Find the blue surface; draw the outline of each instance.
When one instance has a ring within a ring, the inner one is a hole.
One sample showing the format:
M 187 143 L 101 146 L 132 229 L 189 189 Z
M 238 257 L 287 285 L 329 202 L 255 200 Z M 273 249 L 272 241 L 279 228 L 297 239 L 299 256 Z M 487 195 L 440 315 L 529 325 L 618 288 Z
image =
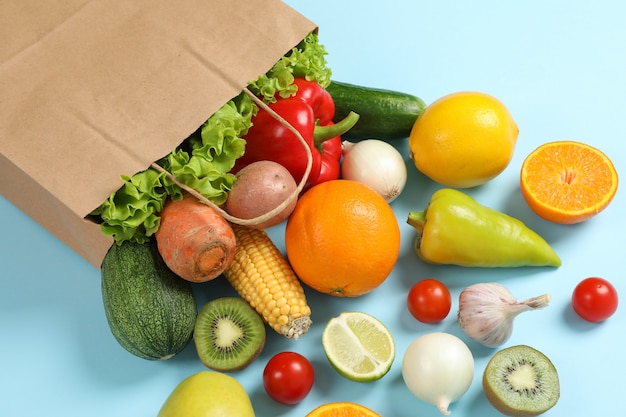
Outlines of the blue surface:
M 570 298 L 574 285 L 587 276 L 601 276 L 613 282 L 620 294 L 626 294 L 622 267 L 626 242 L 623 190 L 619 190 L 611 205 L 595 219 L 570 227 L 550 224 L 533 215 L 521 198 L 517 179 L 523 158 L 541 143 L 563 139 L 579 140 L 600 148 L 613 160 L 619 172 L 626 172 L 623 131 L 626 63 L 624 52 L 626 3 L 615 1 L 539 1 L 511 2 L 476 0 L 469 2 L 408 0 L 366 1 L 286 1 L 320 26 L 320 38 L 329 51 L 328 59 L 336 80 L 403 91 L 420 96 L 428 103 L 448 93 L 463 90 L 478 90 L 498 96 L 509 108 L 521 129 L 513 161 L 505 172 L 491 182 L 468 192 L 482 203 L 511 214 L 542 234 L 560 255 L 564 263 L 559 269 L 529 268 L 492 270 L 428 266 L 417 259 L 412 249 L 414 233 L 405 222 L 408 211 L 422 209 L 437 186 L 417 172 L 408 160 L 410 176 L 405 193 L 393 205 L 403 232 L 399 263 L 386 282 L 372 293 L 355 299 L 334 298 L 306 290 L 313 309 L 314 327 L 298 341 L 284 339 L 270 332 L 263 354 L 249 368 L 233 374 L 249 392 L 258 416 L 301 417 L 320 403 L 344 400 L 362 403 L 387 417 L 438 416 L 437 409 L 413 397 L 401 380 L 401 359 L 406 346 L 415 338 L 431 331 L 445 331 L 462 336 L 455 319 L 458 293 L 468 284 L 495 280 L 504 284 L 520 299 L 548 292 L 554 297 L 548 309 L 519 315 L 509 344 L 529 344 L 549 355 L 561 375 L 561 401 L 545 416 L 606 415 L 619 408 L 626 363 L 624 355 L 626 317 L 623 305 L 610 320 L 600 324 L 585 323 L 571 311 Z M 99 272 L 4 199 L 0 197 L 0 263 L 2 267 L 0 289 L 0 399 L 1 416 L 155 416 L 170 391 L 185 377 L 203 369 L 192 344 L 176 358 L 163 362 L 150 362 L 134 357 L 119 346 L 110 333 L 101 302 Z M 392 330 L 397 346 L 397 359 L 386 377 L 368 385 L 345 380 L 329 366 L 320 344 L 321 329 L 330 317 L 346 310 L 361 310 L 377 316 Z M 317 380 L 310 395 L 297 406 L 279 406 L 265 395 L 261 382 L 262 367 L 273 354 L 283 350 L 295 350 L 307 356 L 314 364 Z M 431 276 L 446 282 L 454 293 L 453 313 L 441 324 L 427 325 L 414 321 L 405 308 L 405 296 L 413 282 Z M 469 392 L 450 407 L 453 416 L 500 416 L 485 400 L 480 383 L 483 368 L 494 351 L 468 341 L 475 357 L 476 374 Z M 232 291 L 223 281 L 196 286 L 199 301 Z M 282 227 L 270 231 L 282 249 Z M 407 155 L 405 141 L 398 141 L 399 148 Z

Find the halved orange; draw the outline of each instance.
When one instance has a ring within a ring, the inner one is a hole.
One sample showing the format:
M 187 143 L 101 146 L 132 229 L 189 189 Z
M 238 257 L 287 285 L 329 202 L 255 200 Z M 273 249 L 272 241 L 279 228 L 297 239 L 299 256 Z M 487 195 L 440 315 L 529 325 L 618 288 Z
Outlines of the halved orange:
M 606 208 L 616 193 L 618 185 L 618 174 L 611 160 L 602 151 L 584 143 L 573 141 L 556 141 L 542 144 L 527 156 L 522 165 L 520 177 L 520 185 L 522 194 L 529 207 L 538 215 L 544 219 L 558 224 L 573 224 L 588 220 Z
M 307 414 L 306 417 L 381 417 L 380 415 L 368 408 L 359 404 L 351 402 L 334 402 L 321 405 Z

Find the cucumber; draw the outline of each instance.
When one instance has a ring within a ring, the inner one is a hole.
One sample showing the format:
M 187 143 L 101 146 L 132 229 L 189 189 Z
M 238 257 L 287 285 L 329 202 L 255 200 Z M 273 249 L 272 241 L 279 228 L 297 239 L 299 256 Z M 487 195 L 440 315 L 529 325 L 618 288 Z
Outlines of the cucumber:
M 161 258 L 154 242 L 140 244 L 126 240 L 121 245 L 115 244 L 108 251 L 101 266 L 101 285 L 105 314 L 112 333 L 120 345 L 134 355 L 147 360 L 158 360 L 169 359 L 184 349 L 191 342 L 197 313 L 197 307 L 190 283 L 171 272 Z
M 345 139 L 357 139 L 376 138 L 382 140 L 408 138 L 414 123 L 426 106 L 423 100 L 416 96 L 396 91 L 365 87 L 336 81 L 332 81 L 327 90 L 333 99 L 336 109 L 334 121 L 339 121 L 346 117 L 351 110 L 361 115 L 359 120 L 353 128 L 342 136 Z

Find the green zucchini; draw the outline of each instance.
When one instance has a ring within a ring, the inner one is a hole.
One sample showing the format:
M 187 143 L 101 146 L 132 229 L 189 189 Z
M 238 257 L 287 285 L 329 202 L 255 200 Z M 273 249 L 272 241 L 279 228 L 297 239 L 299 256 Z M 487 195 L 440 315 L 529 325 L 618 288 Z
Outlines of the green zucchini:
M 408 137 L 415 121 L 426 106 L 423 100 L 416 96 L 396 91 L 365 87 L 336 81 L 332 81 L 327 90 L 333 99 L 336 109 L 334 120 L 336 122 L 346 117 L 350 111 L 356 112 L 360 117 L 355 126 L 342 136 L 345 139 L 364 139 L 369 138 L 384 139 L 399 139 Z
M 105 314 L 112 333 L 121 346 L 131 353 L 143 359 L 152 360 L 169 359 L 184 349 L 191 340 L 197 314 L 197 307 L 190 283 L 177 276 L 166 266 L 158 252 L 155 242 L 141 243 L 126 241 L 121 244 L 114 244 L 106 254 L 101 267 L 101 285 Z

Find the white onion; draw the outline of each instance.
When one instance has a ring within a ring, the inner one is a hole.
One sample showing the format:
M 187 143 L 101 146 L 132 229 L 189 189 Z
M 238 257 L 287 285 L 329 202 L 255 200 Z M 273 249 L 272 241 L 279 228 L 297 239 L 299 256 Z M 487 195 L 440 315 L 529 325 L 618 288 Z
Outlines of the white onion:
M 405 161 L 399 151 L 389 143 L 376 139 L 366 139 L 355 143 L 343 141 L 343 150 L 342 175 L 344 179 L 354 180 L 363 183 L 373 188 L 389 203 L 399 196 L 406 184 L 407 178 L 407 170 Z
M 402 365 L 402 373 L 405 384 L 416 397 L 437 407 L 442 414 L 449 415 L 448 405 L 465 394 L 472 382 L 474 374 L 474 360 L 471 352 L 467 345 L 459 338 L 451 334 L 440 332 L 434 332 L 422 336 L 413 341 L 406 349 Z

